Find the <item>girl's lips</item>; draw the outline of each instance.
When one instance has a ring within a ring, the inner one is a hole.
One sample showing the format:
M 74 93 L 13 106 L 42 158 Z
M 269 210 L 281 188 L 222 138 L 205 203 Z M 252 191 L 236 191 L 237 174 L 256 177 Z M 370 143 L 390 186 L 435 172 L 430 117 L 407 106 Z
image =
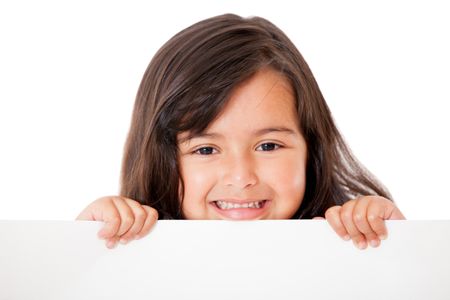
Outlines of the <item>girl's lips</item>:
M 270 200 L 262 200 L 259 208 L 255 207 L 250 207 L 246 208 L 242 207 L 238 208 L 228 208 L 224 209 L 220 208 L 216 201 L 210 202 L 214 210 L 225 219 L 234 220 L 248 220 L 257 219 L 261 218 L 264 214 L 266 214 L 270 206 L 271 202 Z

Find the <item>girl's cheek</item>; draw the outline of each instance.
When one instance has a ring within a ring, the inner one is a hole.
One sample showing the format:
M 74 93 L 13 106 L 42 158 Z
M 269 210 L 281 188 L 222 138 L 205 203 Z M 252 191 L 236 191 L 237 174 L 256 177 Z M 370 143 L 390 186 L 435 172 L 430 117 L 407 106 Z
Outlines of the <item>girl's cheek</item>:
M 211 168 L 206 168 L 202 165 L 184 164 L 182 170 L 181 174 L 184 184 L 184 192 L 183 196 L 182 208 L 183 212 L 187 219 L 208 219 L 207 212 L 207 201 L 208 191 L 212 188 L 214 180 L 214 172 L 211 172 Z
M 283 218 L 290 218 L 298 209 L 303 199 L 306 185 L 306 172 L 305 163 L 300 160 L 286 159 L 288 160 L 282 160 L 273 166 L 271 174 L 267 174 L 265 175 L 271 186 L 274 190 L 282 203 L 278 203 L 277 206 L 282 207 L 283 213 Z

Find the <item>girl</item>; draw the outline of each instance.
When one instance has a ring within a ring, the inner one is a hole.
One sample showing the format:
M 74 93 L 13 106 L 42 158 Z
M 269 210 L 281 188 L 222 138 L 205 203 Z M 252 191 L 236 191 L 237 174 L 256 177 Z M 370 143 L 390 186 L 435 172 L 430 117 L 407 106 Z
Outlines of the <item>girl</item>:
M 383 220 L 405 218 L 389 198 L 389 193 L 352 155 L 335 125 L 327 105 L 308 66 L 295 46 L 282 31 L 265 19 L 256 17 L 246 19 L 228 14 L 207 19 L 189 27 L 174 36 L 156 54 L 145 72 L 137 94 L 130 130 L 124 151 L 120 195 L 97 199 L 81 212 L 77 219 L 105 221 L 105 225 L 99 232 L 99 237 L 107 240 L 107 247 L 113 248 L 119 240 L 123 243 L 146 236 L 157 219 L 217 219 L 240 220 L 269 219 L 326 219 L 339 236 L 346 240 L 352 239 L 358 248 L 377 247 L 388 234 Z

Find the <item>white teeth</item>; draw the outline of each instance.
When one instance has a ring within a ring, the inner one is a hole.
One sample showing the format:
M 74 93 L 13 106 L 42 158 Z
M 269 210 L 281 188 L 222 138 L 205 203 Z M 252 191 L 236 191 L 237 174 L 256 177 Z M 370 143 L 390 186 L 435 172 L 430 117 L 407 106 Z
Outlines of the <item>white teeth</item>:
M 227 209 L 246 208 L 258 208 L 262 207 L 264 199 L 263 201 L 256 201 L 239 204 L 240 203 L 233 203 L 220 200 L 215 202 L 217 203 L 217 205 L 220 209 L 229 210 Z

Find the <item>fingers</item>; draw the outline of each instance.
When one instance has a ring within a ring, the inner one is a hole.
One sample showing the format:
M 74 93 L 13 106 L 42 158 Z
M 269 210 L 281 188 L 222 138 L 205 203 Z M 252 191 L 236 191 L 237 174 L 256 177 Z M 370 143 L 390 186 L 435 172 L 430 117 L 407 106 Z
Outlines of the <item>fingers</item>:
M 393 203 L 393 202 L 385 198 L 377 196 L 366 196 L 360 198 L 348 201 L 342 206 L 335 206 L 328 209 L 325 215 L 327 220 L 337 234 L 345 240 L 352 239 L 354 244 L 360 249 L 365 249 L 368 243 L 373 247 L 378 247 L 382 240 L 387 238 L 387 229 L 385 223 L 385 219 L 404 219 L 403 215 Z
M 117 236 L 121 236 L 125 234 L 133 225 L 135 222 L 135 216 L 132 208 L 130 207 L 131 203 L 126 200 L 128 199 L 124 198 L 114 197 L 112 200 L 120 215 L 120 225 L 118 230 L 116 233 Z
M 353 220 L 352 220 L 356 227 L 356 230 L 362 234 L 356 236 L 355 244 L 361 249 L 365 249 L 368 243 L 373 247 L 378 247 L 380 243 L 380 239 L 378 234 L 375 228 L 381 233 L 387 233 L 383 218 L 376 218 L 375 215 L 380 213 L 378 211 L 382 211 L 382 206 L 378 203 L 374 201 L 369 197 L 363 197 L 358 200 L 355 200 L 353 211 Z M 369 212 L 369 207 L 371 207 L 375 214 Z
M 129 198 L 114 196 L 99 198 L 89 205 L 77 218 L 77 220 L 95 220 L 104 222 L 104 226 L 98 233 L 99 238 L 106 240 L 106 246 L 113 249 L 119 241 L 124 244 L 134 239 L 143 237 L 148 234 L 155 223 L 158 219 L 158 214 L 156 210 L 148 206 L 142 205 L 138 202 Z
M 95 220 L 99 220 L 104 222 L 104 226 L 98 233 L 99 238 L 107 239 L 111 238 L 116 235 L 120 228 L 121 222 L 121 212 L 120 214 L 119 209 L 115 204 L 112 198 L 100 199 L 95 207 L 96 215 L 99 217 Z
M 133 239 L 138 239 L 143 237 L 148 234 L 155 223 L 158 219 L 158 214 L 156 210 L 150 207 L 145 205 L 141 205 L 137 202 L 129 199 L 125 201 L 131 209 L 134 215 L 134 222 L 127 232 L 121 235 L 120 242 L 124 244 Z
M 367 209 L 367 218 L 369 223 L 373 230 L 381 240 L 385 240 L 387 237 L 387 229 L 384 220 L 384 212 L 385 208 L 382 206 L 374 202 L 373 202 L 371 203 L 370 203 Z
M 140 232 L 136 235 L 136 239 L 139 239 L 147 235 L 155 224 L 158 219 L 158 211 L 149 206 L 143 205 L 142 207 L 146 210 L 147 214 L 147 219 L 146 217 L 145 222 Z
M 123 197 L 114 197 L 112 200 L 118 211 L 120 216 L 120 225 L 114 237 L 108 239 L 106 246 L 113 249 L 118 241 L 123 244 L 125 244 L 134 239 L 144 237 L 151 229 L 158 219 L 158 214 L 156 210 L 148 206 L 142 205 L 134 200 Z
M 325 215 L 326 219 L 335 232 L 343 239 L 347 241 L 348 240 L 350 239 L 350 235 L 349 235 L 347 230 L 343 224 L 341 220 L 341 213 L 342 207 L 340 206 L 333 206 L 326 211 Z
M 367 247 L 366 240 L 364 236 L 358 229 L 353 220 L 353 212 L 356 200 L 350 200 L 342 206 L 336 206 L 328 210 L 326 214 L 327 219 L 330 224 L 335 231 L 342 239 L 347 240 L 352 239 L 355 246 L 360 249 L 364 249 Z
M 121 218 L 122 222 L 119 230 L 117 234 L 120 238 L 120 243 L 125 244 L 129 241 L 135 238 L 135 235 L 140 232 L 144 224 L 147 214 L 140 204 L 132 200 L 124 198 L 126 199 L 116 199 L 117 205 L 123 206 Z

